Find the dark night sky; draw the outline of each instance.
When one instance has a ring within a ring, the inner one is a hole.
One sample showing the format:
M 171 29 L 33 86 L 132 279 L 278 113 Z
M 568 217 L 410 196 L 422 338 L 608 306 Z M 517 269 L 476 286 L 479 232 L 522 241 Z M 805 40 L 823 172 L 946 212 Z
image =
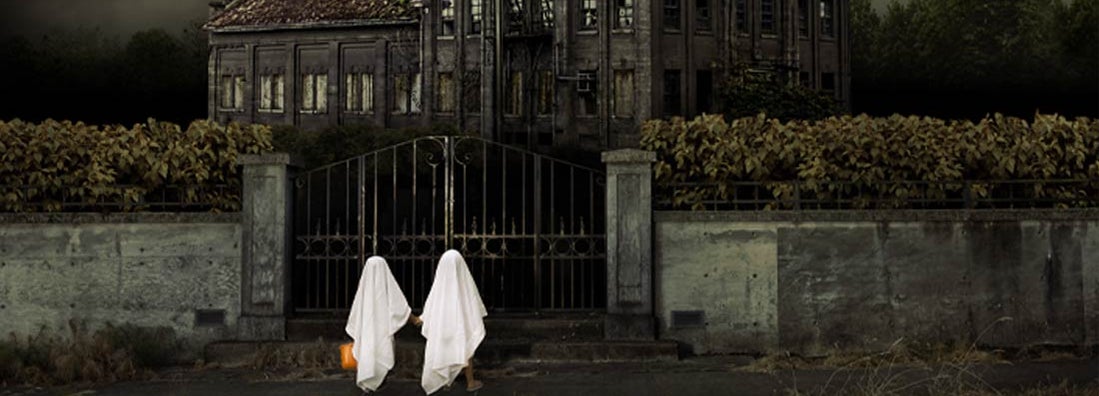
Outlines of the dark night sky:
M 155 28 L 162 28 L 169 31 L 176 31 L 183 28 L 189 21 L 205 19 L 207 12 L 209 0 L 0 0 L 0 35 L 21 34 L 35 36 L 57 28 L 80 27 L 98 27 L 109 33 L 126 36 L 140 30 Z
M 206 18 L 208 0 L 0 0 L 0 35 L 15 34 L 38 35 L 55 28 L 78 27 L 98 27 L 109 33 L 126 36 L 140 30 L 159 27 L 169 31 L 174 31 L 183 28 L 189 21 Z M 872 0 L 880 12 L 892 0 Z

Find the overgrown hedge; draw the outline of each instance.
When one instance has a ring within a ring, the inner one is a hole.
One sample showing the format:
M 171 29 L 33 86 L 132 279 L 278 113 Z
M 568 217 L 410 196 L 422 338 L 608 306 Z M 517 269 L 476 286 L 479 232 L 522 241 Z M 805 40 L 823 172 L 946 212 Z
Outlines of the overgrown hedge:
M 146 195 L 174 186 L 179 195 L 171 198 L 186 203 L 202 203 L 203 207 L 234 212 L 240 208 L 238 169 L 235 164 L 238 155 L 263 152 L 272 150 L 270 127 L 258 125 L 220 124 L 202 120 L 192 122 L 185 130 L 178 125 L 149 119 L 148 123 L 131 126 L 91 126 L 80 123 L 50 120 L 37 124 L 20 121 L 0 121 L 0 211 L 14 212 L 70 210 L 62 202 L 78 202 L 95 209 L 103 204 L 122 203 L 122 210 L 140 210 Z
M 1082 180 L 1099 178 L 1099 120 L 1084 118 L 1069 120 L 1059 116 L 1036 114 L 1032 121 L 996 115 L 987 117 L 976 123 L 911 116 L 875 118 L 866 115 L 834 117 L 818 121 L 792 121 L 784 123 L 762 115 L 726 121 L 722 116 L 706 115 L 694 119 L 652 120 L 643 125 L 642 146 L 659 154 L 654 170 L 657 184 L 666 186 L 681 183 L 708 183 L 707 187 L 678 187 L 665 190 L 675 207 L 700 209 L 704 199 L 728 199 L 736 193 L 730 182 L 744 181 L 769 182 L 766 187 L 776 200 L 795 199 L 794 183 L 781 183 L 787 181 L 797 181 L 800 196 L 835 197 L 841 193 L 833 182 L 840 181 L 870 185 L 884 181 L 1037 180 L 1064 179 Z M 940 198 L 960 193 L 961 185 L 940 184 L 922 188 L 901 184 L 892 184 L 864 194 L 899 198 Z M 1099 192 L 1072 186 L 1038 184 L 1031 193 L 1036 197 L 1078 198 L 1093 197 Z M 976 183 L 969 192 L 980 198 L 992 196 L 991 184 Z

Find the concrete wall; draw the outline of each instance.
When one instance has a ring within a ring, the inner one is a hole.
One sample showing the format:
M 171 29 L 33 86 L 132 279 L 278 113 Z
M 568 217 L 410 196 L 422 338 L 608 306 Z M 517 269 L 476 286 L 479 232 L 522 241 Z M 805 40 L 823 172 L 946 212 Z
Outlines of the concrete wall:
M 105 322 L 143 326 L 168 326 L 187 341 L 188 350 L 178 357 L 189 360 L 205 342 L 235 338 L 241 309 L 241 230 L 239 214 L 204 214 L 118 214 L 105 216 L 92 214 L 0 214 L 0 334 L 35 334 L 43 327 L 58 334 L 68 334 L 67 323 L 70 319 L 83 319 L 93 326 Z M 197 323 L 199 309 L 215 315 L 214 323 Z M 215 320 L 218 312 L 224 313 L 221 321 Z
M 999 347 L 1038 345 L 1095 345 L 1099 320 L 1099 210 L 1074 211 L 814 212 L 797 213 L 737 212 L 656 212 L 654 216 L 654 259 L 655 309 L 661 338 L 682 341 L 698 353 L 771 352 L 786 351 L 816 355 L 832 349 L 882 349 L 898 339 L 943 343 L 959 339 Z M 673 323 L 673 311 L 704 311 L 701 325 Z

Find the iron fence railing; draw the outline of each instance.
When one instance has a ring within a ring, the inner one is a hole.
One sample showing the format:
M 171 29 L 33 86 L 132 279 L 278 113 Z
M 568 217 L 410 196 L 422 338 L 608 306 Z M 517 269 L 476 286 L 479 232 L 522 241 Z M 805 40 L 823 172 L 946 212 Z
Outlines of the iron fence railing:
M 1099 179 L 1081 180 L 1052 179 L 1048 180 L 973 180 L 951 181 L 777 181 L 761 182 L 753 181 L 658 183 L 654 186 L 654 206 L 659 210 L 837 210 L 860 209 L 1018 209 L 1099 207 Z
M 241 185 L 232 185 L 227 184 L 205 185 L 165 185 L 151 189 L 147 187 L 135 185 L 110 185 L 92 187 L 98 196 L 89 199 L 93 190 L 83 187 L 54 186 L 0 185 L 0 212 L 126 212 L 139 211 L 162 212 L 198 212 L 216 210 L 235 211 L 240 209 Z

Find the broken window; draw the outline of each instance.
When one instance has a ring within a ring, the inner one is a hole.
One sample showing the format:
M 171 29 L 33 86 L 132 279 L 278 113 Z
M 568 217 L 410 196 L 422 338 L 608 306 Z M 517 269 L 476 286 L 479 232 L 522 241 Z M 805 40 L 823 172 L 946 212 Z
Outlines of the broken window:
M 301 86 L 302 98 L 301 113 L 325 113 L 327 110 L 327 74 L 303 74 Z
M 714 88 L 712 73 L 710 70 L 698 70 L 696 73 L 696 109 L 697 109 L 696 113 L 709 113 L 713 112 L 713 86 Z
M 455 19 L 453 2 L 447 1 L 443 1 L 441 5 L 442 8 L 440 12 L 440 27 L 438 33 L 439 36 L 453 36 L 455 32 Z
M 348 112 L 357 113 L 369 113 L 374 111 L 374 86 L 373 75 L 370 73 L 347 73 L 345 76 L 345 108 Z
M 712 30 L 712 17 L 710 4 L 710 0 L 696 0 L 696 18 L 697 30 L 700 31 L 707 32 Z
M 537 111 L 538 115 L 549 115 L 553 113 L 554 95 L 554 79 L 553 72 L 548 70 L 539 71 L 538 84 L 538 106 Z
M 809 37 L 809 0 L 798 0 L 798 13 L 799 35 L 801 37 Z
M 761 0 L 760 6 L 761 8 L 761 16 L 760 25 L 763 33 L 772 34 L 776 32 L 777 28 L 776 29 L 777 24 L 775 18 L 775 0 Z
M 259 89 L 260 95 L 259 111 L 264 112 L 282 112 L 284 105 L 284 78 L 282 74 L 268 74 L 261 76 Z
M 664 0 L 663 13 L 664 18 L 663 25 L 665 29 L 679 30 L 681 27 L 681 19 L 680 0 Z
M 682 115 L 681 96 L 681 74 L 679 70 L 665 70 L 664 75 L 663 93 L 664 95 L 664 113 L 665 117 Z
M 554 4 L 553 0 L 540 0 L 540 13 L 538 14 L 540 18 L 540 22 L 544 28 L 552 28 L 554 25 Z
M 238 110 L 243 109 L 244 76 L 240 75 L 222 75 L 221 80 L 221 108 L 229 110 Z
M 615 0 L 616 2 L 615 12 L 616 16 L 615 21 L 615 29 L 627 29 L 632 28 L 634 19 L 634 0 Z
M 614 113 L 616 117 L 631 117 L 634 113 L 634 74 L 633 70 L 614 70 Z
M 437 82 L 438 110 L 441 113 L 454 113 L 456 105 L 453 74 L 449 72 L 445 72 L 443 73 L 439 73 Z
M 482 0 L 468 0 L 469 29 L 468 34 L 477 34 L 481 33 L 483 16 L 482 11 Z
M 510 76 L 508 84 L 505 113 L 506 115 L 517 116 L 522 114 L 523 98 L 523 74 L 519 71 L 513 71 Z
M 578 111 L 579 115 L 594 116 L 598 114 L 597 85 L 597 75 L 595 70 L 588 70 L 579 72 L 579 78 L 577 82 L 577 91 L 579 98 L 579 107 Z
M 596 0 L 580 0 L 580 31 L 590 31 L 597 30 L 597 5 Z
M 481 80 L 479 71 L 470 71 L 465 73 L 462 83 L 462 102 L 466 112 L 475 114 L 481 112 Z
M 736 28 L 738 32 L 744 33 L 748 32 L 747 25 L 747 7 L 746 0 L 736 0 Z
M 834 3 L 833 0 L 822 0 L 820 3 L 821 11 L 820 9 L 821 25 L 821 32 L 824 36 L 833 37 L 835 32 L 834 27 L 834 11 L 833 7 Z

